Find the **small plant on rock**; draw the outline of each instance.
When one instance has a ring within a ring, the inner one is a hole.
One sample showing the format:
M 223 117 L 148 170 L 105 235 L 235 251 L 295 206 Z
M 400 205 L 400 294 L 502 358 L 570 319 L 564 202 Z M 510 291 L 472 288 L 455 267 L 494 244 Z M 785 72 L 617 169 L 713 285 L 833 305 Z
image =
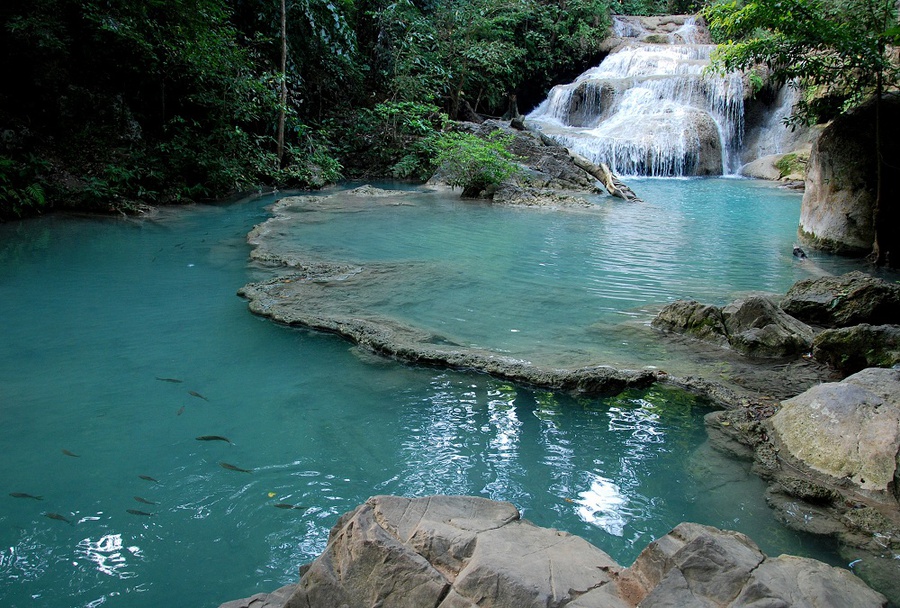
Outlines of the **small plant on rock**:
M 443 177 L 452 188 L 462 187 L 462 198 L 476 198 L 499 185 L 506 179 L 515 175 L 521 170 L 515 155 L 507 149 L 514 136 L 506 136 L 496 130 L 485 139 L 469 133 L 448 133 L 441 136 L 437 143 L 437 164 Z

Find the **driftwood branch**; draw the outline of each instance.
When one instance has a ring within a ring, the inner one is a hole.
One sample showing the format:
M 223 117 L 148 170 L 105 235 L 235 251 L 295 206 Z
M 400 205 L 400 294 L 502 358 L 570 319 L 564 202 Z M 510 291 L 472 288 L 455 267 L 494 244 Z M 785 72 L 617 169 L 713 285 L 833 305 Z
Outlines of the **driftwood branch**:
M 575 165 L 585 171 L 600 182 L 610 195 L 629 201 L 643 202 L 636 194 L 615 175 L 611 171 L 605 163 L 595 164 L 588 159 L 566 148 Z M 564 147 L 555 140 L 536 129 L 528 128 L 545 146 L 556 147 Z

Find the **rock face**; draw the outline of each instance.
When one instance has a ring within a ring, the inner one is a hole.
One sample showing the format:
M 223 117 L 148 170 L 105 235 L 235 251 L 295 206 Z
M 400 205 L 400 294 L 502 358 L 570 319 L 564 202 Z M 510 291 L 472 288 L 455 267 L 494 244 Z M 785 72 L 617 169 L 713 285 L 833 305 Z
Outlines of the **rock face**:
M 729 342 L 733 348 L 750 357 L 762 358 L 790 356 L 808 352 L 813 336 L 812 329 L 778 308 L 771 299 L 763 297 L 752 297 L 736 301 L 724 307 L 722 311 Z
M 801 208 L 800 229 L 801 239 L 811 246 L 844 254 L 865 254 L 871 251 L 874 238 L 873 215 L 876 187 L 875 135 L 874 104 L 869 102 L 849 114 L 836 118 L 831 125 L 825 128 L 813 147 L 808 167 L 805 192 Z M 900 97 L 886 95 L 882 112 L 882 134 L 900 133 Z M 887 135 L 883 139 L 883 156 L 888 167 L 896 167 L 900 158 L 900 146 L 896 137 Z M 883 198 L 887 202 L 886 209 L 896 207 L 890 203 L 897 198 L 898 184 L 897 171 L 888 171 Z M 883 243 L 883 248 L 896 254 L 898 233 L 894 230 L 889 243 Z M 885 217 L 885 226 L 894 225 L 894 220 Z
M 825 330 L 816 337 L 813 343 L 813 357 L 847 374 L 855 373 L 867 367 L 891 367 L 900 364 L 900 325 L 885 325 L 875 326 L 867 324 L 861 324 L 851 327 Z
M 695 338 L 721 345 L 727 345 L 750 358 L 780 358 L 808 352 L 814 335 L 811 328 L 783 312 L 769 298 L 754 296 L 736 301 L 722 308 L 706 305 L 691 301 L 677 301 L 664 308 L 651 324 L 656 328 L 689 335 Z
M 833 607 L 838 608 L 884 606 L 887 600 L 848 572 L 812 560 L 787 556 L 768 559 L 747 536 L 696 524 L 682 524 L 644 550 L 629 570 L 618 565 L 608 555 L 577 536 L 536 526 L 520 518 L 515 506 L 475 497 L 437 496 L 413 499 L 378 495 L 340 518 L 322 555 L 303 569 L 300 581 L 289 595 L 284 588 L 269 596 L 260 595 L 226 604 L 221 608 L 369 608 L 376 605 L 385 608 L 488 608 L 623 608 L 676 606 L 743 607 L 756 606 Z
M 900 451 L 900 369 L 868 368 L 838 383 L 827 383 L 816 386 L 796 397 L 782 402 L 782 409 L 771 418 L 771 424 L 776 440 L 793 458 L 814 470 L 831 478 L 835 482 L 848 483 L 874 497 L 890 501 L 897 488 Z
M 826 327 L 845 327 L 862 323 L 878 325 L 885 324 L 900 324 L 900 285 L 856 271 L 835 277 L 827 277 L 800 281 L 790 288 L 779 306 L 790 315 L 806 323 Z

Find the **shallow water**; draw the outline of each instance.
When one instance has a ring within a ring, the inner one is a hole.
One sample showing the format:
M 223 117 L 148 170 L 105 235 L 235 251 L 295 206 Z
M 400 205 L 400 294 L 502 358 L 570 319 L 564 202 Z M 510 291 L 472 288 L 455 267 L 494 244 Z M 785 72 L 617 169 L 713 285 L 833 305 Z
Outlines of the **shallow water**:
M 742 466 L 705 448 L 701 415 L 707 411 L 683 393 L 656 388 L 608 399 L 582 399 L 525 389 L 476 374 L 404 367 L 360 352 L 338 337 L 282 327 L 250 315 L 236 288 L 265 276 L 247 264 L 246 231 L 267 217 L 264 200 L 164 211 L 155 220 L 85 219 L 59 216 L 0 226 L 0 605 L 17 606 L 208 606 L 296 581 L 296 568 L 322 550 L 336 517 L 374 494 L 466 493 L 513 501 L 532 521 L 582 535 L 627 565 L 647 542 L 685 519 L 748 532 L 767 552 L 811 555 L 835 561 L 828 547 L 777 525 L 762 498 L 763 485 Z M 799 199 L 749 182 L 641 182 L 635 190 L 663 198 L 644 207 L 605 204 L 606 225 L 579 214 L 561 219 L 555 214 L 459 204 L 444 198 L 420 210 L 431 217 L 407 259 L 446 258 L 450 224 L 471 230 L 470 259 L 443 260 L 465 274 L 467 265 L 498 261 L 490 297 L 472 306 L 508 306 L 512 284 L 527 281 L 527 271 L 559 280 L 561 295 L 542 293 L 539 310 L 571 307 L 572 324 L 595 323 L 606 314 L 646 319 L 643 293 L 654 303 L 685 295 L 723 302 L 733 291 L 782 290 L 803 273 L 789 255 Z M 327 256 L 383 259 L 379 237 L 392 221 L 396 239 L 410 233 L 398 220 L 377 220 L 373 214 L 361 225 L 327 236 L 311 230 L 303 243 Z M 762 214 L 737 217 L 736 207 L 711 194 L 704 197 L 715 210 L 668 208 L 685 186 L 752 191 L 764 203 Z M 467 319 L 533 334 L 509 309 L 493 315 L 474 309 Z M 748 270 L 700 265 L 730 259 L 735 267 L 756 249 L 768 252 Z M 635 243 L 662 241 L 667 245 L 651 259 L 626 253 Z M 589 274 L 596 265 L 611 268 L 610 279 L 596 280 Z M 755 236 L 741 239 L 729 232 L 749 223 Z M 636 293 L 623 288 L 625 277 L 642 277 Z M 504 221 L 488 229 L 486 217 L 500 212 Z M 222 435 L 231 441 L 197 441 L 198 435 Z M 567 336 L 565 322 L 553 330 L 554 342 Z M 614 242 L 616 253 L 596 253 L 603 242 Z M 41 496 L 42 500 L 12 497 L 14 491 Z M 221 462 L 252 471 L 250 474 L 220 467 Z M 499 242 L 516 254 L 501 257 Z
M 461 201 L 456 193 L 436 192 L 409 200 L 406 196 L 367 206 L 354 201 L 347 207 L 340 198 L 292 214 L 292 224 L 282 225 L 267 238 L 268 249 L 304 259 L 379 266 L 379 280 L 360 279 L 332 283 L 305 297 L 317 309 L 352 315 L 371 313 L 427 329 L 451 343 L 495 350 L 545 365 L 579 365 L 603 363 L 624 367 L 655 365 L 676 373 L 690 373 L 681 363 L 682 355 L 669 352 L 648 325 L 661 307 L 679 298 L 720 305 L 752 290 L 782 294 L 797 280 L 852 268 L 854 264 L 823 255 L 802 261 L 792 255 L 801 196 L 766 183 L 735 179 L 679 180 L 642 179 L 629 182 L 645 202 L 632 205 L 606 196 L 594 196 L 592 209 L 567 211 L 504 207 Z

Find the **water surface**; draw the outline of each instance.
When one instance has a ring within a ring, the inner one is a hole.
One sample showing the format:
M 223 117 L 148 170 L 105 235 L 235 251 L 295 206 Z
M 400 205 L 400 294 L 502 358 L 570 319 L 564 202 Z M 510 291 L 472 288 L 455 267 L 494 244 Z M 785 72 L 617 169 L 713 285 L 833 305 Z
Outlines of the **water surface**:
M 90 219 L 57 216 L 0 226 L 0 406 L 3 461 L 0 483 L 0 604 L 7 606 L 212 606 L 297 580 L 297 567 L 319 554 L 337 517 L 374 494 L 460 493 L 513 501 L 532 521 L 582 535 L 627 565 L 645 544 L 685 519 L 748 532 L 768 553 L 799 553 L 835 561 L 828 548 L 775 523 L 762 497 L 764 486 L 741 465 L 719 457 L 704 446 L 703 408 L 686 394 L 657 388 L 608 399 L 582 399 L 514 386 L 485 376 L 403 366 L 361 353 L 340 338 L 282 327 L 250 315 L 235 289 L 265 275 L 247 264 L 246 231 L 267 217 L 264 200 L 165 211 L 155 220 Z M 681 208 L 681 183 L 645 181 L 635 190 L 665 193 L 645 206 L 606 205 L 603 223 L 576 216 L 464 205 L 445 199 L 411 211 L 423 214 L 414 251 L 402 255 L 385 249 L 383 236 L 394 221 L 394 239 L 412 238 L 400 219 L 369 217 L 361 224 L 335 222 L 336 232 L 307 231 L 302 245 L 328 256 L 367 259 L 441 260 L 459 271 L 497 261 L 476 283 L 492 287 L 469 314 L 435 311 L 431 319 L 465 318 L 453 331 L 463 333 L 466 324 L 500 328 L 500 348 L 517 348 L 514 328 L 534 340 L 534 311 L 560 310 L 550 339 L 561 345 L 569 326 L 593 323 L 607 314 L 646 319 L 643 304 L 688 295 L 723 302 L 732 292 L 753 289 L 781 290 L 802 274 L 786 250 L 796 223 L 797 199 L 743 182 L 725 183 L 725 190 L 744 187 L 764 205 L 761 215 L 742 215 L 723 195 L 700 197 L 707 207 Z M 444 253 L 459 226 L 470 231 L 469 259 L 449 259 Z M 664 243 L 655 255 L 629 253 L 641 242 Z M 525 297 L 516 283 L 551 280 Z M 748 270 L 738 270 L 752 251 L 766 251 Z M 232 442 L 196 440 L 203 435 L 221 435 Z M 639 287 L 627 288 L 625 278 L 638 276 Z M 755 236 L 733 236 L 749 224 Z M 472 341 L 494 339 L 473 329 Z M 530 310 L 516 317 L 514 302 Z M 12 498 L 15 491 L 43 498 Z M 220 462 L 253 472 L 227 470 Z

